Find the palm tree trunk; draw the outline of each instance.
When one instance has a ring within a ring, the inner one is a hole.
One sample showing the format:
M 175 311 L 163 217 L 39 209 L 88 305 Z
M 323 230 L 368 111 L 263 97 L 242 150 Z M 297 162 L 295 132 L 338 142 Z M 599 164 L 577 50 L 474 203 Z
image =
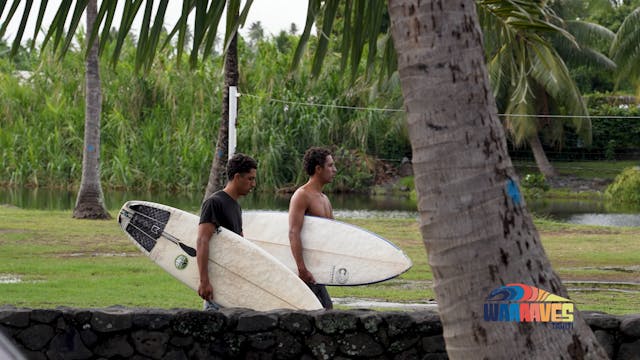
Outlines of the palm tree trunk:
M 543 87 L 539 86 L 536 97 L 540 100 L 538 113 L 544 115 L 539 117 L 535 120 L 537 123 L 536 132 L 530 135 L 527 140 L 534 156 L 535 161 L 540 172 L 548 179 L 555 177 L 557 173 L 549 161 L 544 150 L 538 133 L 538 129 L 541 129 L 550 124 L 551 119 L 545 115 L 549 115 L 549 96 Z
M 438 0 L 389 0 L 389 10 L 413 154 L 413 163 L 421 223 L 421 230 L 434 276 L 434 283 L 448 354 L 451 359 L 499 359 L 606 358 L 594 335 L 576 310 L 572 330 L 554 330 L 545 323 L 484 321 L 483 305 L 491 291 L 506 284 L 521 283 L 543 289 L 566 298 L 568 293 L 551 266 L 526 206 L 518 190 L 517 177 L 508 154 L 506 141 L 489 84 L 482 46 L 482 37 L 473 0 L 442 1 Z
M 226 168 L 228 156 L 229 132 L 229 86 L 237 86 L 239 77 L 237 49 L 237 32 L 232 38 L 225 57 L 225 84 L 223 94 L 222 116 L 219 129 L 216 148 L 207 186 L 204 199 L 206 199 L 217 190 L 222 189 L 226 182 Z
M 98 48 L 98 40 L 88 45 L 90 49 L 86 62 L 86 96 L 84 142 L 82 172 L 81 184 L 73 213 L 73 218 L 96 219 L 111 219 L 110 215 L 105 207 L 100 178 L 100 122 L 102 97 L 99 71 Z M 87 5 L 86 15 L 87 29 L 87 41 L 88 41 L 97 16 L 97 0 L 90 0 Z
M 528 138 L 528 142 L 533 154 L 537 166 L 540 171 L 547 179 L 552 178 L 557 176 L 557 173 L 554 168 L 549 161 L 543 148 L 540 139 L 537 134 Z

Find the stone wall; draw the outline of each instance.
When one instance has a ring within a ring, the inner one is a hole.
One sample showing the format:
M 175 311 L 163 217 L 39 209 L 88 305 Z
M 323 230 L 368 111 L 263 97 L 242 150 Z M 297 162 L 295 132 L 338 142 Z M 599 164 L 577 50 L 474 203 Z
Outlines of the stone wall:
M 15 342 L 28 359 L 214 359 L 219 358 L 298 359 L 375 358 L 406 359 L 446 359 L 441 323 L 436 312 L 380 312 L 365 310 L 300 312 L 290 311 L 257 312 L 243 309 L 228 309 L 218 312 L 206 312 L 191 310 L 136 309 L 116 307 L 101 309 L 24 309 L 0 306 L 0 331 Z M 613 359 L 640 359 L 640 315 L 618 316 L 587 312 L 586 319 Z

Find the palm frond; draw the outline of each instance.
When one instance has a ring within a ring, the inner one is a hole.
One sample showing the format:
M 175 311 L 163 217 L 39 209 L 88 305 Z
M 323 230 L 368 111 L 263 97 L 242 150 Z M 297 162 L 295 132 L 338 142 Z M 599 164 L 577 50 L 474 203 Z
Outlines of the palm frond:
M 577 133 L 587 145 L 591 143 L 591 123 L 588 117 L 588 111 L 586 105 L 580 92 L 575 84 L 572 80 L 568 69 L 560 57 L 554 53 L 553 49 L 546 47 L 534 47 L 531 76 L 555 102 L 562 105 L 566 113 L 577 116 L 570 119 L 570 123 Z M 557 137 L 552 140 L 556 140 L 562 136 L 556 132 Z M 567 122 L 558 120 L 553 123 Z
M 571 77 L 563 59 L 555 49 L 550 39 L 555 39 L 566 49 L 579 50 L 589 55 L 593 62 L 599 62 L 608 67 L 615 65 L 603 55 L 592 49 L 579 46 L 581 37 L 589 32 L 597 34 L 597 39 L 610 39 L 610 35 L 598 27 L 585 24 L 575 25 L 578 36 L 574 36 L 570 30 L 573 26 L 567 26 L 545 2 L 486 0 L 478 2 L 478 12 L 480 21 L 484 31 L 485 48 L 488 68 L 492 89 L 498 104 L 507 115 L 505 125 L 518 145 L 523 144 L 529 137 L 537 134 L 541 125 L 537 117 L 542 107 L 549 111 L 548 102 L 557 102 L 562 105 L 553 110 L 575 114 L 586 115 L 586 108 L 580 93 Z M 570 122 L 587 142 L 591 140 L 590 121 Z
M 240 27 L 244 26 L 248 13 L 253 2 L 253 0 L 247 0 L 241 11 L 240 10 L 240 0 L 227 0 L 227 13 L 226 22 L 225 43 L 223 52 L 226 53 L 231 43 L 232 39 L 236 34 Z M 215 31 L 217 24 L 216 27 L 212 27 L 210 31 Z M 211 22 L 208 26 L 213 26 Z
M 40 4 L 40 8 L 38 14 L 38 16 L 34 30 L 32 39 L 36 39 L 41 27 L 48 2 L 48 0 L 42 0 Z M 35 48 L 36 41 L 32 41 L 31 50 L 34 50 Z M 2 12 L 0 9 L 0 17 Z
M 584 46 L 577 48 L 570 43 L 566 42 L 564 38 L 556 38 L 554 41 L 554 46 L 558 53 L 565 61 L 568 64 L 580 66 L 586 66 L 593 69 L 603 69 L 609 71 L 614 71 L 617 67 L 615 62 L 606 55 L 596 49 L 590 47 Z
M 180 64 L 184 50 L 185 46 L 187 31 L 187 21 L 188 17 L 192 11 L 195 6 L 194 0 L 184 0 L 182 6 L 181 16 L 180 17 L 167 37 L 161 48 L 165 48 L 170 42 L 173 37 L 177 33 L 178 35 L 176 47 L 177 55 L 177 63 Z
M 158 44 L 163 27 L 164 19 L 168 5 L 168 0 L 161 0 L 157 10 L 153 26 L 148 35 L 148 42 L 146 47 L 146 51 L 143 55 L 145 62 L 145 72 L 149 72 L 157 51 Z
M 107 43 L 104 39 L 108 38 L 115 15 L 117 3 L 116 1 L 103 1 L 98 12 L 96 19 L 96 23 L 99 24 L 103 23 L 103 29 L 100 38 L 104 40 L 100 42 L 99 47 L 99 54 L 103 53 Z M 98 35 L 99 26 L 94 26 L 91 34 L 89 43 L 93 43 L 93 42 Z
M 506 112 L 506 116 L 504 120 L 504 125 L 511 135 L 516 146 L 522 146 L 532 134 L 537 134 L 538 128 L 537 118 L 533 114 L 536 112 L 532 101 L 524 101 L 522 102 L 510 102 L 507 107 Z
M 298 66 L 299 65 L 310 36 L 311 30 L 319 13 L 320 9 L 321 2 L 318 0 L 309 0 L 306 20 L 305 27 L 301 35 L 296 48 L 292 62 L 291 71 L 295 71 Z
M 581 21 L 566 21 L 568 31 L 574 36 L 579 46 L 562 36 L 555 36 L 551 39 L 554 46 L 560 56 L 569 64 L 581 66 L 586 66 L 593 69 L 601 69 L 613 71 L 617 68 L 615 62 L 606 56 L 601 49 L 608 49 L 615 36 L 613 32 L 597 24 Z
M 618 80 L 625 78 L 637 78 L 640 74 L 640 6 L 627 16 L 619 29 L 611 46 L 610 53 L 612 59 L 618 66 L 617 76 Z
M 25 3 L 25 8 L 19 26 L 16 38 L 22 38 L 24 33 L 27 21 L 29 17 L 29 13 L 31 9 L 33 4 L 33 0 L 27 0 Z M 19 50 L 20 46 L 19 42 L 14 42 L 12 45 L 11 52 L 11 56 L 15 56 Z
M 140 8 L 142 4 L 142 0 L 126 0 L 122 15 L 115 47 L 112 56 L 112 62 L 115 66 L 119 57 L 126 38 L 128 34 L 131 29 L 134 19 Z
M 586 45 L 592 47 L 598 47 L 603 46 L 608 49 L 615 37 L 615 33 L 605 27 L 595 23 L 577 20 L 567 20 L 565 22 L 568 30 L 580 45 Z
M 351 28 L 351 18 L 352 0 L 346 0 L 344 10 L 343 18 L 344 20 L 342 32 L 342 46 L 341 51 L 342 55 L 340 68 L 342 72 L 346 69 L 348 62 L 348 54 L 350 50 L 351 38 L 352 33 Z
M 4 20 L 3 24 L 0 28 L 0 39 L 2 39 L 7 30 L 8 26 L 16 12 L 19 5 L 20 5 L 20 1 L 14 1 L 11 6 L 7 15 Z M 5 3 L 3 3 L 1 8 L 0 15 L 1 16 L 4 11 Z M 29 11 L 24 11 L 23 14 L 23 18 L 29 14 Z M 16 36 L 16 40 L 18 40 L 18 36 Z M 15 39 L 14 42 L 15 44 Z
M 320 72 L 323 61 L 327 53 L 334 20 L 336 16 L 340 0 L 330 0 L 325 3 L 323 12 L 324 14 L 323 22 L 321 32 L 318 36 L 318 44 L 313 61 L 312 70 L 312 75 L 317 76 Z

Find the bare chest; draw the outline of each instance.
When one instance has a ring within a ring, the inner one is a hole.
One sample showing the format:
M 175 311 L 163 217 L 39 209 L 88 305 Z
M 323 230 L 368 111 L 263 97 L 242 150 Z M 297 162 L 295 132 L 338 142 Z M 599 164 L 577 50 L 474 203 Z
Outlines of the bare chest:
M 315 194 L 310 197 L 308 205 L 306 214 L 320 217 L 329 218 L 333 218 L 332 206 L 327 196 L 323 194 Z

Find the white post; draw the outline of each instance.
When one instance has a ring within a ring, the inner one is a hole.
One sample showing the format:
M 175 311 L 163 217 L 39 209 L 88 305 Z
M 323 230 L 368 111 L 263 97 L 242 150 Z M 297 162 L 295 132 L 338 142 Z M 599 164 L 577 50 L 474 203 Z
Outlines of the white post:
M 238 95 L 236 86 L 229 86 L 229 115 L 228 138 L 228 156 L 229 160 L 234 154 L 236 149 L 237 140 L 236 129 L 237 107 L 237 99 Z

